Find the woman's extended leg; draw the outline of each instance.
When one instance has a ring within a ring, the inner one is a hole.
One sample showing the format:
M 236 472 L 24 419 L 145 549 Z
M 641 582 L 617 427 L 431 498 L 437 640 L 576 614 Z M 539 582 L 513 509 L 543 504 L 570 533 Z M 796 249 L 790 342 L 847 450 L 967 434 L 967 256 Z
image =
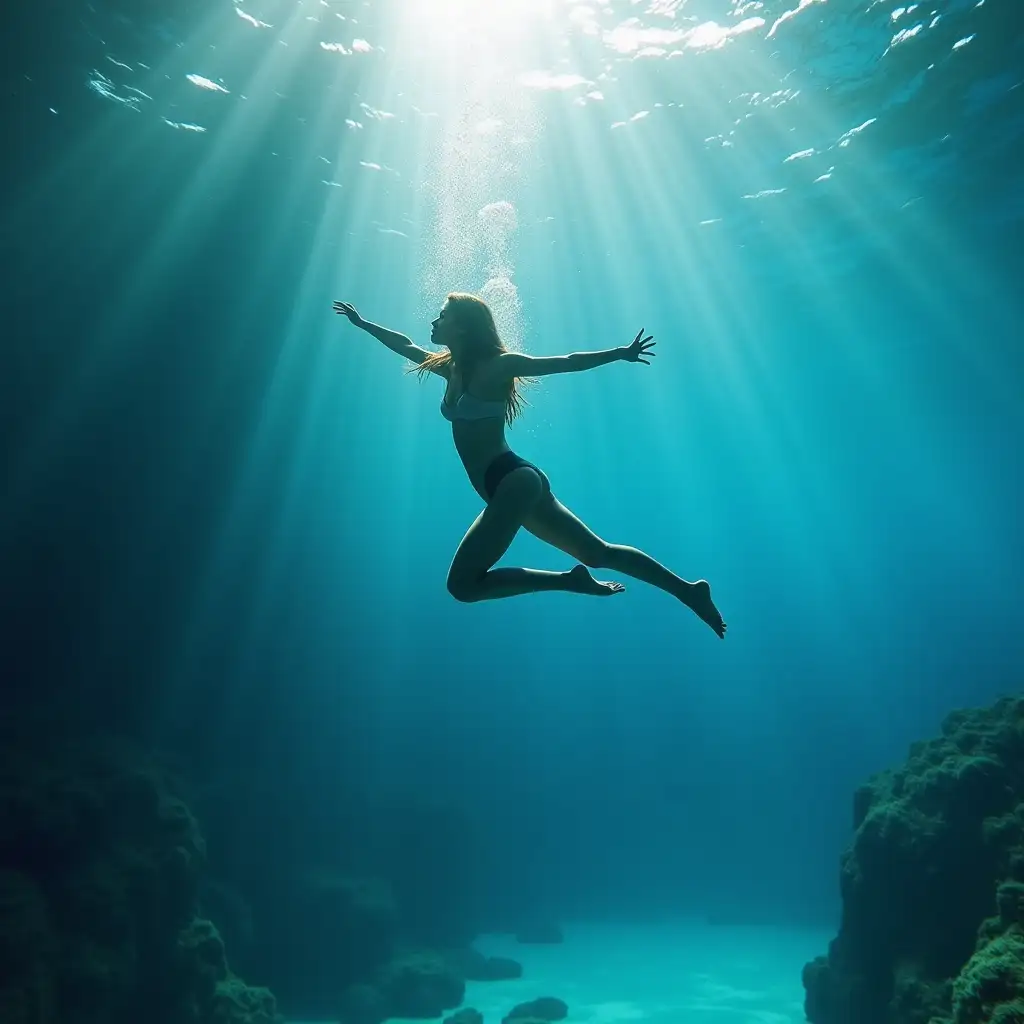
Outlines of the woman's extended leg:
M 621 584 L 596 582 L 583 565 L 563 573 L 523 568 L 491 568 L 508 548 L 532 507 L 538 503 L 544 490 L 540 475 L 533 468 L 521 467 L 508 474 L 501 482 L 492 500 L 471 526 L 458 547 L 449 571 L 447 584 L 449 592 L 458 600 L 468 602 L 509 597 L 529 593 L 552 590 L 585 593 L 604 596 L 623 591 Z
M 558 548 L 589 567 L 611 569 L 660 588 L 675 597 L 690 608 L 721 637 L 725 636 L 726 625 L 711 598 L 710 585 L 705 581 L 688 582 L 669 570 L 644 552 L 634 547 L 607 543 L 594 533 L 551 494 L 547 494 L 531 506 L 523 524 L 527 530 L 539 539 Z

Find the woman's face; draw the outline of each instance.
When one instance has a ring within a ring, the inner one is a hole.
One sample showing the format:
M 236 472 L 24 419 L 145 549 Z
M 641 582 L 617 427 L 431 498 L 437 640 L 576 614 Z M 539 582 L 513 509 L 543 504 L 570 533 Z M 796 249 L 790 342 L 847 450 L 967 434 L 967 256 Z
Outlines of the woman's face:
M 450 303 L 446 302 L 439 314 L 432 322 L 431 329 L 431 343 L 452 349 L 452 341 L 456 339 L 459 333 L 451 309 Z

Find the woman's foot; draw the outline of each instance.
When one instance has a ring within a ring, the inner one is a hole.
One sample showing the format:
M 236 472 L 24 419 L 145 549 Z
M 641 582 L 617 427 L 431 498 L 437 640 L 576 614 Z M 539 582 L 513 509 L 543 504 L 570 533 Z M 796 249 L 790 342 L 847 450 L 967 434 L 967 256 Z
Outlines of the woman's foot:
M 621 584 L 614 582 L 604 582 L 596 580 L 591 574 L 586 566 L 580 564 L 575 566 L 566 573 L 568 585 L 566 589 L 572 592 L 602 596 L 607 596 L 625 591 L 625 587 Z
M 686 589 L 680 595 L 680 599 L 717 633 L 720 638 L 724 638 L 727 627 L 711 598 L 710 585 L 704 580 L 700 580 L 693 583 L 686 583 Z

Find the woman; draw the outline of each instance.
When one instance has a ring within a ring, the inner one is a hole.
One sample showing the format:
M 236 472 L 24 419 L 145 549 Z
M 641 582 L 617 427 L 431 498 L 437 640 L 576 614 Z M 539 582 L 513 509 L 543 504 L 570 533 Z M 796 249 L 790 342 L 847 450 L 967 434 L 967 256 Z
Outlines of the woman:
M 595 580 L 587 567 L 611 569 L 661 588 L 688 606 L 723 639 L 727 628 L 714 604 L 707 581 L 687 582 L 637 548 L 607 543 L 592 532 L 553 495 L 547 476 L 536 466 L 512 452 L 505 439 L 504 427 L 520 414 L 523 405 L 518 380 L 589 369 L 617 361 L 649 364 L 655 342 L 641 330 L 628 347 L 550 357 L 535 357 L 507 350 L 500 340 L 491 311 L 484 301 L 470 294 L 451 293 L 432 325 L 431 341 L 444 349 L 433 354 L 413 343 L 408 337 L 364 320 L 350 303 L 336 301 L 333 309 L 395 352 L 412 361 L 418 374 L 435 373 L 447 382 L 440 413 L 452 423 L 454 441 L 470 480 L 486 504 L 457 549 L 448 574 L 447 589 L 459 601 L 469 602 L 551 590 L 606 596 L 624 591 L 622 584 Z M 521 527 L 582 563 L 565 572 L 520 568 L 494 568 Z

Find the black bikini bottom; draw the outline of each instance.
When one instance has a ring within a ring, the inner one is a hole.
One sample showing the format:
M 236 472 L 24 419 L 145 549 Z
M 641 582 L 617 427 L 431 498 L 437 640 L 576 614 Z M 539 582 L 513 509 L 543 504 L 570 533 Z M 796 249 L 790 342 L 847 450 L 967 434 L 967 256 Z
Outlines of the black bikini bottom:
M 545 493 L 550 493 L 551 489 L 548 477 L 537 466 L 526 460 L 512 451 L 506 451 L 496 457 L 487 467 L 484 478 L 484 489 L 488 499 L 492 499 L 498 486 L 505 476 L 517 469 L 524 467 L 532 468 L 541 478 Z

